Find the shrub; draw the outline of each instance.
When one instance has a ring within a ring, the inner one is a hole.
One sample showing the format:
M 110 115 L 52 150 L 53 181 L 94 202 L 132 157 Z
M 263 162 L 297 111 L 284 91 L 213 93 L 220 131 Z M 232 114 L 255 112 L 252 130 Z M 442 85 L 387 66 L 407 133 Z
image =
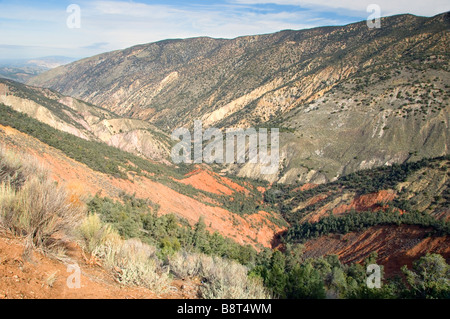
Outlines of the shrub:
M 413 269 L 409 270 L 405 265 L 402 270 L 411 289 L 408 290 L 408 297 L 416 298 L 437 299 L 450 299 L 450 267 L 446 262 L 445 258 L 438 254 L 428 254 L 413 263 Z
M 29 256 L 33 248 L 38 248 L 47 253 L 53 253 L 62 248 L 62 244 L 76 227 L 84 214 L 84 205 L 65 189 L 49 179 L 49 172 L 34 159 L 29 156 L 0 148 L 0 224 L 3 231 L 18 237 L 26 238 L 26 245 L 25 256 Z
M 0 146 L 0 182 L 9 183 L 13 188 L 17 189 L 21 187 L 29 176 L 34 176 L 41 180 L 48 179 L 48 170 L 45 169 L 44 166 L 35 159 L 25 154 L 21 154 L 7 150 Z
M 1 222 L 4 228 L 15 236 L 27 238 L 27 254 L 33 248 L 40 248 L 45 252 L 49 252 L 54 248 L 59 246 L 77 225 L 84 212 L 83 207 L 76 205 L 70 202 L 68 194 L 64 188 L 56 185 L 53 181 L 47 180 L 43 181 L 33 177 L 25 182 L 23 186 L 20 190 L 15 191 L 10 184 L 3 184 L 2 188 Z
M 165 292 L 169 289 L 170 279 L 168 271 L 162 268 L 161 264 L 156 255 L 156 247 L 142 243 L 139 239 L 130 239 L 125 241 L 107 241 L 101 248 L 99 255 L 104 262 L 104 266 L 115 274 L 118 281 L 123 284 L 127 285 L 143 287 L 147 288 L 157 293 L 161 293 Z
M 77 233 L 81 247 L 92 256 L 99 254 L 99 249 L 109 241 L 119 240 L 119 235 L 112 229 L 110 225 L 104 224 L 101 222 L 100 217 L 96 214 L 89 214 L 84 220 L 78 229 Z
M 202 281 L 202 285 L 200 288 L 200 296 L 205 299 L 264 299 L 269 297 L 260 279 L 248 277 L 248 268 L 234 261 L 227 260 L 219 257 L 213 257 L 202 254 L 180 252 L 169 257 L 169 263 L 172 273 L 181 278 L 192 277 L 200 277 Z

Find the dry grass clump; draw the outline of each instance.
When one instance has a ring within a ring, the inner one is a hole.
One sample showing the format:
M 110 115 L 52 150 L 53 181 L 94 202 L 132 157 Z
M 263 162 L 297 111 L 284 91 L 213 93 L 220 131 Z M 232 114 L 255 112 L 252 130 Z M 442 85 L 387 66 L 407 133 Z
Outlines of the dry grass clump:
M 104 267 L 115 275 L 117 281 L 125 285 L 144 287 L 149 289 L 157 293 L 162 293 L 168 290 L 170 283 L 170 279 L 168 271 L 164 270 L 156 254 L 157 250 L 156 247 L 145 244 L 138 239 L 123 240 L 116 231 L 109 226 L 101 221 L 97 214 L 87 216 L 78 229 L 78 236 L 81 247 L 87 252 L 91 254 L 91 258 L 97 258 L 102 265 Z
M 0 145 L 0 183 L 10 184 L 12 188 L 18 189 L 23 186 L 23 185 L 28 178 L 32 176 L 37 178 L 40 180 L 44 180 L 48 178 L 49 172 L 41 163 L 34 158 L 28 155 L 7 150 Z
M 114 231 L 111 226 L 103 223 L 100 218 L 97 214 L 90 214 L 84 219 L 77 230 L 77 235 L 78 241 L 85 252 L 89 254 L 93 257 L 99 255 L 101 250 L 106 243 L 111 243 L 120 241 L 120 237 L 117 232 Z
M 1 178 L 0 187 L 0 224 L 3 231 L 18 237 L 26 238 L 26 247 L 25 255 L 29 255 L 32 249 L 41 249 L 44 253 L 59 252 L 64 241 L 70 236 L 72 231 L 83 217 L 85 212 L 83 205 L 73 203 L 72 197 L 65 188 L 58 185 L 48 178 L 48 173 L 34 162 L 19 154 L 0 150 L 0 174 Z
M 162 293 L 168 291 L 171 281 L 168 271 L 163 269 L 161 263 L 156 255 L 156 248 L 152 246 L 143 243 L 139 240 L 135 239 L 131 239 L 112 245 L 105 245 L 103 260 L 105 260 L 105 266 L 114 271 L 119 282 L 128 285 L 143 287 L 147 288 L 157 293 Z
M 265 290 L 261 281 L 248 277 L 248 268 L 236 262 L 217 257 L 207 256 L 207 255 L 182 252 L 168 258 L 171 271 L 174 275 L 181 278 L 194 277 L 201 277 L 203 285 L 200 289 L 200 296 L 205 299 L 265 299 L 270 297 Z

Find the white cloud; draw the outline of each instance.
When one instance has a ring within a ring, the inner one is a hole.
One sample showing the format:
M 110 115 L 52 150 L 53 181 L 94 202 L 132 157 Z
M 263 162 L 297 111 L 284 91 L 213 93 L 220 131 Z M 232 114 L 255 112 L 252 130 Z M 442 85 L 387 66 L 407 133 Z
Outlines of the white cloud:
M 423 16 L 433 16 L 440 13 L 445 12 L 450 10 L 450 1 L 446 0 L 371 0 L 341 0 L 337 1 L 323 0 L 230 0 L 234 3 L 245 4 L 268 4 L 289 5 L 298 6 L 306 8 L 315 8 L 315 9 L 332 11 L 338 9 L 348 10 L 350 12 L 366 12 L 366 9 L 369 4 L 376 4 L 380 6 L 383 16 L 408 13 Z

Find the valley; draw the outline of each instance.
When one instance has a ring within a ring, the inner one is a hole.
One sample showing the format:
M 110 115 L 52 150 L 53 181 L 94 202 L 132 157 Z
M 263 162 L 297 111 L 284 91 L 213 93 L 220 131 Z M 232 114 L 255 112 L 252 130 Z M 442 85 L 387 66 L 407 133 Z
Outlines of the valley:
M 369 30 L 364 22 L 346 25 L 223 39 L 204 37 L 160 41 L 105 53 L 57 67 L 28 78 L 0 79 L 0 272 L 18 273 L 18 263 L 27 262 L 27 248 L 32 247 L 45 269 L 29 268 L 39 279 L 31 286 L 43 285 L 48 293 L 39 295 L 21 294 L 27 298 L 79 297 L 67 293 L 59 276 L 55 290 L 49 282 L 50 272 L 63 271 L 65 260 L 52 250 L 52 243 L 82 264 L 85 276 L 90 278 L 87 297 L 113 298 L 109 285 L 123 298 L 314 298 L 423 298 L 418 278 L 422 265 L 441 265 L 439 289 L 425 292 L 436 298 L 448 298 L 450 265 L 450 134 L 450 71 L 449 67 L 450 21 L 449 12 L 426 18 L 406 14 L 382 18 L 382 29 Z M 222 133 L 231 128 L 279 129 L 279 170 L 263 175 L 262 163 L 174 163 L 170 152 L 177 143 L 170 135 L 181 127 L 192 131 L 197 120 L 206 128 L 216 128 Z M 64 209 L 81 209 L 84 216 L 71 226 L 75 233 L 61 231 L 42 238 L 14 220 L 10 213 L 23 214 L 34 183 L 47 183 L 47 173 L 50 185 L 65 190 Z M 378 291 L 365 287 L 365 266 L 375 263 L 382 266 L 384 287 Z M 0 296 L 19 296 L 24 286 L 0 285 Z M 2 259 L 9 242 L 15 250 Z M 21 244 L 25 252 L 19 258 Z

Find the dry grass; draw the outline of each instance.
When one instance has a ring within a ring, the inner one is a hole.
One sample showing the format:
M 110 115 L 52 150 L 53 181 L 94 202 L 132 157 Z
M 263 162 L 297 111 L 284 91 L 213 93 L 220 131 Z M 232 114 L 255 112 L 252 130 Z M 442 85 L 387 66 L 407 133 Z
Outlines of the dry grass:
M 157 250 L 156 247 L 145 244 L 137 239 L 133 239 L 125 240 L 121 239 L 117 232 L 108 225 L 102 223 L 98 215 L 89 215 L 85 219 L 77 231 L 80 244 L 85 251 L 91 254 L 91 259 L 95 258 L 108 270 L 114 274 L 118 282 L 125 285 L 144 287 L 149 289 L 157 293 L 162 293 L 167 291 L 171 281 L 167 271 L 162 268 L 161 263 L 156 254 Z
M 0 145 L 0 183 L 5 183 L 10 185 L 14 188 L 17 189 L 21 188 L 27 179 L 32 176 L 37 178 L 40 180 L 44 180 L 48 178 L 49 174 L 48 170 L 38 161 L 34 158 L 28 155 L 7 150 Z
M 112 241 L 119 240 L 119 235 L 110 226 L 103 223 L 100 218 L 97 214 L 93 214 L 86 217 L 81 224 L 77 230 L 77 237 L 81 247 L 88 253 L 92 256 L 95 256 L 99 254 L 99 249 L 108 242 Z
M 73 203 L 70 195 L 65 188 L 58 185 L 48 178 L 48 172 L 34 162 L 19 154 L 0 150 L 1 161 L 0 174 L 2 180 L 0 184 L 0 223 L 3 230 L 15 236 L 26 238 L 26 246 L 25 255 L 29 256 L 31 250 L 37 248 L 46 253 L 56 252 L 60 253 L 62 244 L 71 234 L 72 230 L 76 228 L 79 222 L 84 216 L 84 206 Z
M 156 255 L 156 248 L 152 246 L 143 243 L 137 239 L 129 239 L 131 240 L 107 241 L 99 250 L 101 259 L 104 263 L 104 266 L 114 272 L 118 281 L 123 284 L 148 288 L 156 293 L 163 293 L 168 291 L 171 281 L 168 271 L 163 269 L 160 261 Z
M 205 299 L 265 299 L 269 297 L 263 286 L 262 282 L 256 280 L 248 277 L 248 268 L 236 262 L 217 257 L 205 256 L 207 255 L 182 252 L 168 258 L 171 271 L 175 276 L 182 278 L 187 278 L 200 277 L 203 283 L 200 292 L 201 297 Z

